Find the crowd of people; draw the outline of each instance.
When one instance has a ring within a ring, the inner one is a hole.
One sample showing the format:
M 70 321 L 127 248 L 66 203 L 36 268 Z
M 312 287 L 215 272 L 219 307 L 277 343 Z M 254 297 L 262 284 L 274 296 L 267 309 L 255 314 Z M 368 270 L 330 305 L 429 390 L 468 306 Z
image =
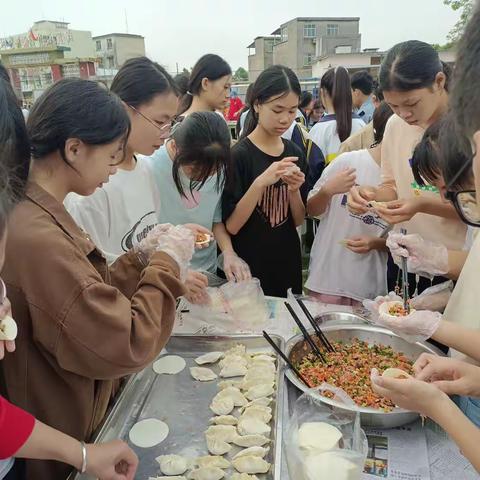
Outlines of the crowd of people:
M 73 468 L 105 480 L 133 479 L 138 461 L 133 451 L 120 440 L 98 445 L 88 443 L 126 377 L 148 366 L 166 345 L 174 325 L 177 298 L 184 296 L 190 303 L 208 303 L 207 286 L 220 275 L 235 282 L 258 278 L 265 294 L 277 297 L 303 293 L 328 304 L 359 306 L 365 301 L 375 321 L 410 340 L 431 339 L 456 358 L 422 355 L 414 366 L 416 376 L 403 381 L 371 375 L 375 391 L 434 420 L 457 442 L 466 458 L 480 471 L 480 369 L 459 356 L 479 362 L 480 326 L 476 312 L 479 285 L 475 274 L 480 261 L 480 239 L 475 235 L 480 223 L 480 104 L 480 11 L 477 7 L 460 43 L 454 72 L 442 62 L 432 45 L 411 39 L 389 49 L 376 80 L 365 70 L 351 75 L 343 66 L 329 69 L 320 79 L 318 100 L 302 89 L 294 71 L 278 64 L 264 70 L 249 88 L 243 105 L 231 92 L 232 70 L 225 60 L 210 53 L 199 59 L 188 78 L 173 79 L 163 67 L 144 57 L 128 60 L 116 74 L 110 89 L 87 79 L 63 79 L 54 84 L 33 104 L 26 124 L 5 68 L 0 67 L 0 320 L 11 315 L 19 327 L 16 341 L 0 340 L 0 468 L 0 478 L 15 479 L 35 478 L 65 479 Z M 398 286 L 400 258 L 407 257 L 412 313 L 398 321 L 377 311 Z M 315 230 L 306 282 L 302 276 L 302 246 L 299 231 L 308 216 Z M 229 104 L 231 120 L 237 120 L 238 141 L 233 142 L 223 114 Z M 197 243 L 201 235 L 213 241 Z

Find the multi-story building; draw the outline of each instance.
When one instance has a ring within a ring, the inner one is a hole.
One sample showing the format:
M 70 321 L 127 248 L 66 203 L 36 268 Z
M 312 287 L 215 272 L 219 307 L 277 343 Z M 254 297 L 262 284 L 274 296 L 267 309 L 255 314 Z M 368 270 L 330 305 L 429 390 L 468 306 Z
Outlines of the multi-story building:
M 145 55 L 145 41 L 144 36 L 124 33 L 113 33 L 105 35 L 97 36 L 93 37 L 94 46 L 96 55 L 99 59 L 99 67 L 107 69 L 117 69 L 121 67 L 125 61 L 131 58 Z
M 91 32 L 69 29 L 69 24 L 64 22 L 42 20 L 34 23 L 28 32 L 0 39 L 0 53 L 2 62 L 8 70 L 12 80 L 13 85 L 19 96 L 25 103 L 30 104 L 50 85 L 61 78 L 74 76 L 84 78 L 95 77 L 95 59 L 92 41 Z
M 299 17 L 284 23 L 269 36 L 265 37 L 257 37 L 248 48 L 255 48 L 254 53 L 249 54 L 249 81 L 254 81 L 262 70 L 272 64 L 283 64 L 293 69 L 299 77 L 304 79 L 312 77 L 312 65 L 318 58 L 339 52 L 348 53 L 361 52 L 361 35 L 359 31 L 359 17 Z

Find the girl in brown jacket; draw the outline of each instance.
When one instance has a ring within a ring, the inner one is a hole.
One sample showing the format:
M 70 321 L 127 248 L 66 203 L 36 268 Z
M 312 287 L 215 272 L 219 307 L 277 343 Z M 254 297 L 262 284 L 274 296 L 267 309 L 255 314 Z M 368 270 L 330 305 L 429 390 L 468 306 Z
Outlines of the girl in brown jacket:
M 168 340 L 174 323 L 176 298 L 184 292 L 179 277 L 193 254 L 194 237 L 191 231 L 183 227 L 157 227 L 136 251 L 129 251 L 108 268 L 105 259 L 85 233 L 80 230 L 63 207 L 63 201 L 69 191 L 88 196 L 115 172 L 117 164 L 122 161 L 130 126 L 125 108 L 119 99 L 94 82 L 78 79 L 61 80 L 48 89 L 37 102 L 31 112 L 28 125 L 31 141 L 32 163 L 25 197 L 15 208 L 10 218 L 5 263 L 2 275 L 8 289 L 14 317 L 18 324 L 17 351 L 6 358 L 2 365 L 9 399 L 44 422 L 80 440 L 88 439 L 102 420 L 115 390 L 115 380 L 142 369 L 156 357 Z M 31 460 L 27 465 L 27 478 L 64 480 L 70 469 L 67 465 Z

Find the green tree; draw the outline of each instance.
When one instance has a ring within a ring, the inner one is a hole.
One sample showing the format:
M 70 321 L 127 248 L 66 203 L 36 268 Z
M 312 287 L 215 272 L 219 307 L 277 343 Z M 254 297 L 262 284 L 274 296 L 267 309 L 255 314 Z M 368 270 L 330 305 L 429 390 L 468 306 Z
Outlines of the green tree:
M 248 81 L 248 73 L 243 67 L 239 67 L 236 71 L 233 77 L 234 80 L 237 81 Z
M 472 15 L 475 1 L 473 0 L 443 0 L 444 4 L 451 7 L 455 11 L 460 11 L 460 18 L 449 33 L 448 38 L 451 42 L 455 42 L 459 40 L 463 33 L 465 27 Z

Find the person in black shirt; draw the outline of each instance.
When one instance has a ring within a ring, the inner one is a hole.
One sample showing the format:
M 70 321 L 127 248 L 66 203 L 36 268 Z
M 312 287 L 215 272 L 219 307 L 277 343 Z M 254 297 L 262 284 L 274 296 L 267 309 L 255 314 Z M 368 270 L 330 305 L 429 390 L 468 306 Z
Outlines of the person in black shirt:
M 235 250 L 249 265 L 253 276 L 258 278 L 266 295 L 286 297 L 289 287 L 295 293 L 302 293 L 301 251 L 299 238 L 296 228 L 303 223 L 305 215 L 306 188 L 304 184 L 307 165 L 304 154 L 297 145 L 280 137 L 294 121 L 301 92 L 299 81 L 291 69 L 281 66 L 272 66 L 262 72 L 252 88 L 251 105 L 241 139 L 232 149 L 234 178 L 224 191 L 222 203 L 224 220 Z

